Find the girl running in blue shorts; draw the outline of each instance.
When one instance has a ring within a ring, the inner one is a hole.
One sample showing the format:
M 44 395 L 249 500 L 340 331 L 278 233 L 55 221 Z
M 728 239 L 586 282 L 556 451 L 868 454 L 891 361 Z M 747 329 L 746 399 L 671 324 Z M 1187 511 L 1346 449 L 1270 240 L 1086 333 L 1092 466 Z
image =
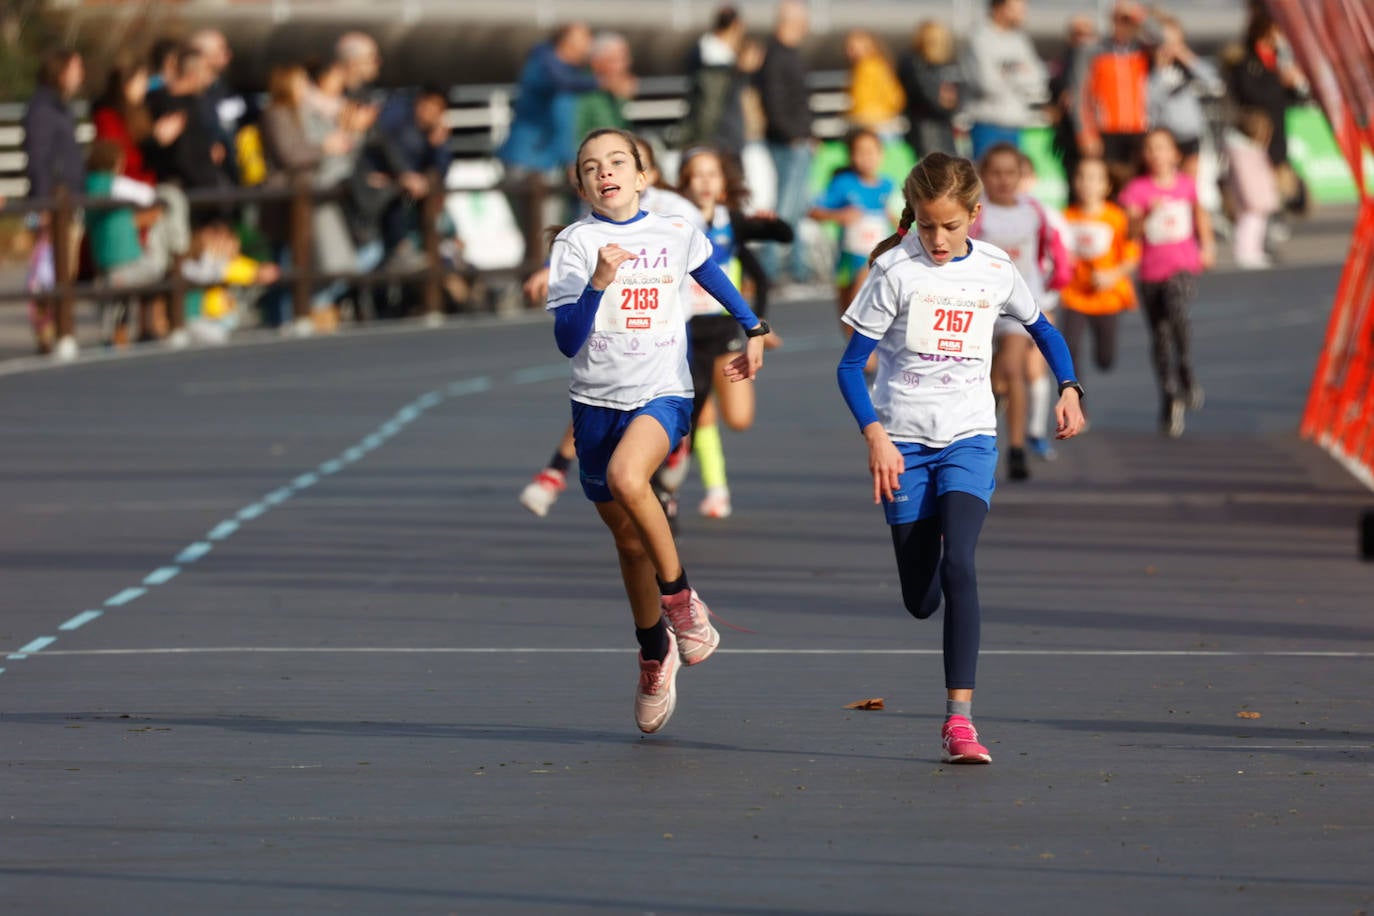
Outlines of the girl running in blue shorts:
M 891 532 L 906 609 L 920 620 L 933 615 L 944 596 L 944 667 L 947 692 L 946 719 L 942 731 L 943 759 L 950 763 L 988 763 L 991 759 L 972 724 L 972 703 L 980 635 L 980 612 L 974 568 L 975 546 L 989 507 L 997 462 L 995 404 L 989 377 L 995 319 L 1004 314 L 1024 324 L 1058 379 L 1061 393 L 1055 409 L 1058 439 L 1071 438 L 1083 429 L 1082 394 L 1064 340 L 1041 313 L 1028 286 L 1005 251 L 968 237 L 980 207 L 981 182 L 971 161 L 933 152 L 914 167 L 902 186 L 905 205 L 896 233 L 874 248 L 869 275 L 843 319 L 854 331 L 837 372 L 840 389 L 867 443 L 875 504 L 882 504 Z M 879 363 L 871 397 L 862 371 L 874 352 Z
M 520 492 L 519 502 L 538 517 L 545 517 L 566 487 L 567 475 L 576 456 L 571 422 L 569 423 L 550 460 Z M 704 231 L 706 225 L 696 207 L 673 190 L 664 180 L 658 167 L 653 146 L 642 137 L 636 137 L 636 146 L 645 170 L 647 184 L 641 195 L 640 206 L 646 211 L 664 216 L 686 219 Z M 524 281 L 523 290 L 531 304 L 547 301 L 549 270 L 547 264 Z M 674 465 L 674 456 L 670 455 L 668 466 Z
M 561 231 L 552 244 L 547 309 L 554 314 L 557 347 L 572 360 L 571 400 L 575 443 L 582 487 L 613 535 L 640 648 L 640 675 L 635 697 L 636 724 L 646 733 L 660 730 L 672 714 L 676 703 L 675 680 L 680 666 L 697 664 L 714 653 L 720 637 L 709 621 L 709 609 L 688 583 L 665 515 L 649 479 L 689 429 L 694 389 L 688 364 L 684 282 L 689 275 L 722 303 L 746 330 L 749 345 L 724 368 L 728 381 L 752 380 L 761 366 L 767 325 L 757 318 L 711 257 L 711 241 L 687 220 L 642 211 L 640 196 L 648 181 L 634 138 L 627 131 L 593 130 L 582 142 L 575 161 L 577 190 L 593 211 Z

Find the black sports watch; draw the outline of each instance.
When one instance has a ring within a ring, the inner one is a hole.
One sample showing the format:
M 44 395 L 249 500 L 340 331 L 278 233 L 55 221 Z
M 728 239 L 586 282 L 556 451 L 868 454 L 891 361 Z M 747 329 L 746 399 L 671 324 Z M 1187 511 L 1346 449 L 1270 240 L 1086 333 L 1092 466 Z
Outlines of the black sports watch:
M 1080 401 L 1084 400 L 1086 396 L 1083 386 L 1077 380 L 1071 380 L 1062 383 L 1059 387 L 1059 391 L 1061 394 L 1067 389 L 1073 389 L 1077 391 Z
M 747 338 L 754 338 L 768 335 L 772 331 L 767 321 L 760 319 L 759 323 L 756 327 L 744 330 Z

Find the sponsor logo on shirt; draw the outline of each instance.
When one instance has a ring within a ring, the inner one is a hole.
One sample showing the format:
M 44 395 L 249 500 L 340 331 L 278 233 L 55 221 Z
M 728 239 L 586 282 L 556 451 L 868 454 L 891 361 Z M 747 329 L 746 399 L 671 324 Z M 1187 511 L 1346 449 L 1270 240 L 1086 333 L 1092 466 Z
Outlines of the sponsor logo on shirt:
M 650 270 L 660 268 L 665 268 L 669 267 L 668 254 L 668 249 L 664 247 L 660 249 L 659 253 L 651 258 L 647 248 L 640 247 L 637 256 L 623 263 L 625 268 L 631 270 L 639 269 Z

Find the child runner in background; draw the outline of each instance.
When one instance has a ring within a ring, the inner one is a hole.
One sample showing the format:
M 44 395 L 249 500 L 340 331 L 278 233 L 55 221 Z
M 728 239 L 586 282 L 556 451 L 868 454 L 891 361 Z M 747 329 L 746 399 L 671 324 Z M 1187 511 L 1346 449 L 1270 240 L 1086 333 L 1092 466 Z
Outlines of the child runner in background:
M 1268 115 L 1257 109 L 1246 109 L 1237 116 L 1236 131 L 1228 132 L 1226 143 L 1226 183 L 1234 211 L 1233 254 L 1237 266 L 1243 269 L 1263 269 L 1273 266 L 1264 249 L 1269 219 L 1280 210 L 1281 200 L 1277 174 L 1269 159 L 1267 151 L 1273 128 Z
M 1004 250 L 1016 265 L 1041 310 L 1051 309 L 1049 292 L 1067 281 L 1068 257 L 1043 205 L 1020 190 L 1024 182 L 1022 153 L 1008 142 L 991 146 L 981 160 L 980 170 L 984 188 L 982 205 L 971 234 Z M 1026 456 L 1027 443 L 1041 458 L 1053 457 L 1047 427 L 1053 392 L 1045 367 L 1022 323 L 1009 318 L 1000 318 L 995 328 L 996 354 L 993 364 L 994 385 L 1004 395 L 1008 453 L 1007 469 L 1010 480 L 1019 481 L 1030 477 Z
M 566 487 L 567 474 L 575 457 L 573 427 L 569 423 L 548 464 L 538 472 L 522 491 L 519 498 L 520 503 L 537 516 L 544 517 Z M 664 180 L 658 167 L 653 146 L 640 136 L 635 139 L 648 183 L 641 195 L 640 206 L 648 212 L 685 219 L 704 231 L 706 226 L 697 208 L 671 188 Z M 547 264 L 526 280 L 523 290 L 529 301 L 543 303 L 547 297 L 549 272 Z M 676 451 L 668 463 L 682 454 Z
M 877 244 L 892 232 L 893 222 L 888 207 L 895 190 L 893 182 L 880 174 L 883 156 L 883 145 L 878 135 L 872 130 L 856 129 L 847 134 L 846 143 L 849 155 L 849 166 L 837 172 L 810 212 L 811 219 L 838 224 L 841 231 L 835 277 L 839 313 L 843 315 L 867 276 L 869 268 L 869 254 Z M 841 327 L 846 336 L 852 335 L 852 327 L 842 322 Z M 876 367 L 875 363 L 869 366 L 870 373 Z
M 892 536 L 905 607 L 920 620 L 937 611 L 943 591 L 945 610 L 943 648 L 947 701 L 942 736 L 943 760 L 952 763 L 988 763 L 991 759 L 971 721 L 981 623 L 973 558 L 995 483 L 997 458 L 995 405 L 989 378 L 995 319 L 1003 314 L 1025 325 L 1060 381 L 1061 396 L 1055 408 L 1058 439 L 1074 437 L 1082 428 L 1081 394 L 1064 340 L 1038 309 L 1033 294 L 1008 255 L 992 245 L 969 239 L 970 226 L 979 213 L 982 188 L 972 162 L 934 152 L 916 164 L 902 187 L 906 203 L 897 232 L 874 250 L 872 271 L 843 319 L 855 329 L 837 371 L 839 386 L 867 444 L 874 503 L 882 505 Z M 871 396 L 862 369 L 874 352 L 880 359 Z
M 1197 275 L 1214 264 L 1215 246 L 1209 215 L 1199 202 L 1195 179 L 1180 170 L 1181 155 L 1170 131 L 1156 127 L 1146 134 L 1142 153 L 1145 173 L 1129 182 L 1117 199 L 1131 219 L 1132 237 L 1141 242 L 1141 258 L 1138 272 L 1141 301 L 1151 337 L 1151 356 L 1160 396 L 1160 431 L 1169 437 L 1179 437 L 1184 429 L 1186 409 L 1201 409 L 1204 399 L 1203 389 L 1196 379 L 1191 360 L 1189 306 L 1195 294 Z
M 1112 368 L 1116 356 L 1118 315 L 1137 306 L 1132 278 L 1139 261 L 1139 246 L 1130 238 L 1128 217 L 1121 208 L 1109 200 L 1110 178 L 1106 163 L 1098 158 L 1082 158 L 1072 179 L 1072 201 L 1063 213 L 1068 225 L 1066 236 L 1072 263 L 1072 277 L 1060 292 L 1061 305 L 1058 326 L 1066 341 L 1075 366 L 1082 367 L 1079 348 L 1085 328 L 1091 333 L 1095 366 L 1104 373 Z
M 736 319 L 701 285 L 690 279 L 687 283 L 691 367 L 694 395 L 691 432 L 683 444 L 696 458 L 705 494 L 699 509 L 701 516 L 724 519 L 733 513 L 717 416 L 732 430 L 742 431 L 752 427 L 755 413 L 755 387 L 728 384 L 724 370 L 744 348 L 746 340 Z M 751 241 L 792 242 L 792 228 L 769 213 L 747 216 L 741 211 L 749 195 L 737 166 L 714 150 L 701 146 L 685 151 L 679 166 L 678 191 L 695 205 L 712 245 L 712 259 L 738 287 L 752 255 L 743 243 Z M 672 523 L 677 516 L 677 492 L 685 475 L 686 461 L 679 461 L 677 474 L 668 465 L 655 476 L 655 489 Z M 767 279 L 754 261 L 755 313 L 762 319 L 767 306 Z M 763 341 L 768 348 L 774 335 L 770 333 Z
M 689 585 L 666 518 L 649 479 L 689 429 L 693 391 L 687 351 L 684 281 L 689 275 L 725 305 L 750 337 L 747 347 L 724 369 L 728 381 L 753 379 L 762 363 L 766 325 L 757 318 L 711 257 L 711 242 L 688 221 L 650 214 L 640 208 L 640 194 L 648 183 L 633 134 L 606 128 L 590 132 L 579 147 L 575 161 L 578 192 L 593 211 L 560 232 L 552 244 L 547 308 L 554 314 L 557 347 L 572 360 L 571 394 L 575 444 L 583 489 L 613 536 L 640 649 L 634 718 L 646 734 L 660 730 L 675 710 L 678 667 L 705 661 L 720 643 L 706 605 Z

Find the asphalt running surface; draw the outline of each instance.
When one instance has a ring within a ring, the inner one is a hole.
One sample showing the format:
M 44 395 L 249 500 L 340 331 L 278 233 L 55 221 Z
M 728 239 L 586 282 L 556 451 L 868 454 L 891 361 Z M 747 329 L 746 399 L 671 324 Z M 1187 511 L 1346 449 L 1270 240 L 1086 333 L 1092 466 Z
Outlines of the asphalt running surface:
M 1140 316 L 1125 317 L 1120 364 L 1110 376 L 1084 370 L 1092 428 L 1021 484 L 1000 482 L 978 556 L 985 629 L 974 718 L 995 760 L 985 768 L 941 765 L 940 617 L 917 623 L 902 610 L 887 531 L 871 498 L 864 451 L 833 382 L 841 341 L 829 301 L 779 302 L 770 316 L 787 342 L 764 366 L 755 429 L 725 436 L 735 515 L 721 522 L 695 516 L 698 482 L 687 485 L 681 550 L 695 586 L 726 621 L 721 652 L 680 676 L 678 712 L 663 733 L 643 738 L 633 726 L 634 640 L 611 544 L 589 504 L 571 490 L 541 521 L 514 498 L 551 451 L 567 418 L 566 373 L 547 320 L 471 322 L 107 360 L 0 376 L 4 447 L 0 452 L 0 730 L 4 751 L 0 911 L 23 913 L 1359 913 L 1374 903 L 1374 566 L 1357 558 L 1357 517 L 1374 496 L 1295 431 L 1339 273 L 1326 267 L 1205 277 L 1194 312 L 1197 365 L 1209 399 L 1177 442 L 1159 437 Z M 880 696 L 883 711 L 844 708 Z

